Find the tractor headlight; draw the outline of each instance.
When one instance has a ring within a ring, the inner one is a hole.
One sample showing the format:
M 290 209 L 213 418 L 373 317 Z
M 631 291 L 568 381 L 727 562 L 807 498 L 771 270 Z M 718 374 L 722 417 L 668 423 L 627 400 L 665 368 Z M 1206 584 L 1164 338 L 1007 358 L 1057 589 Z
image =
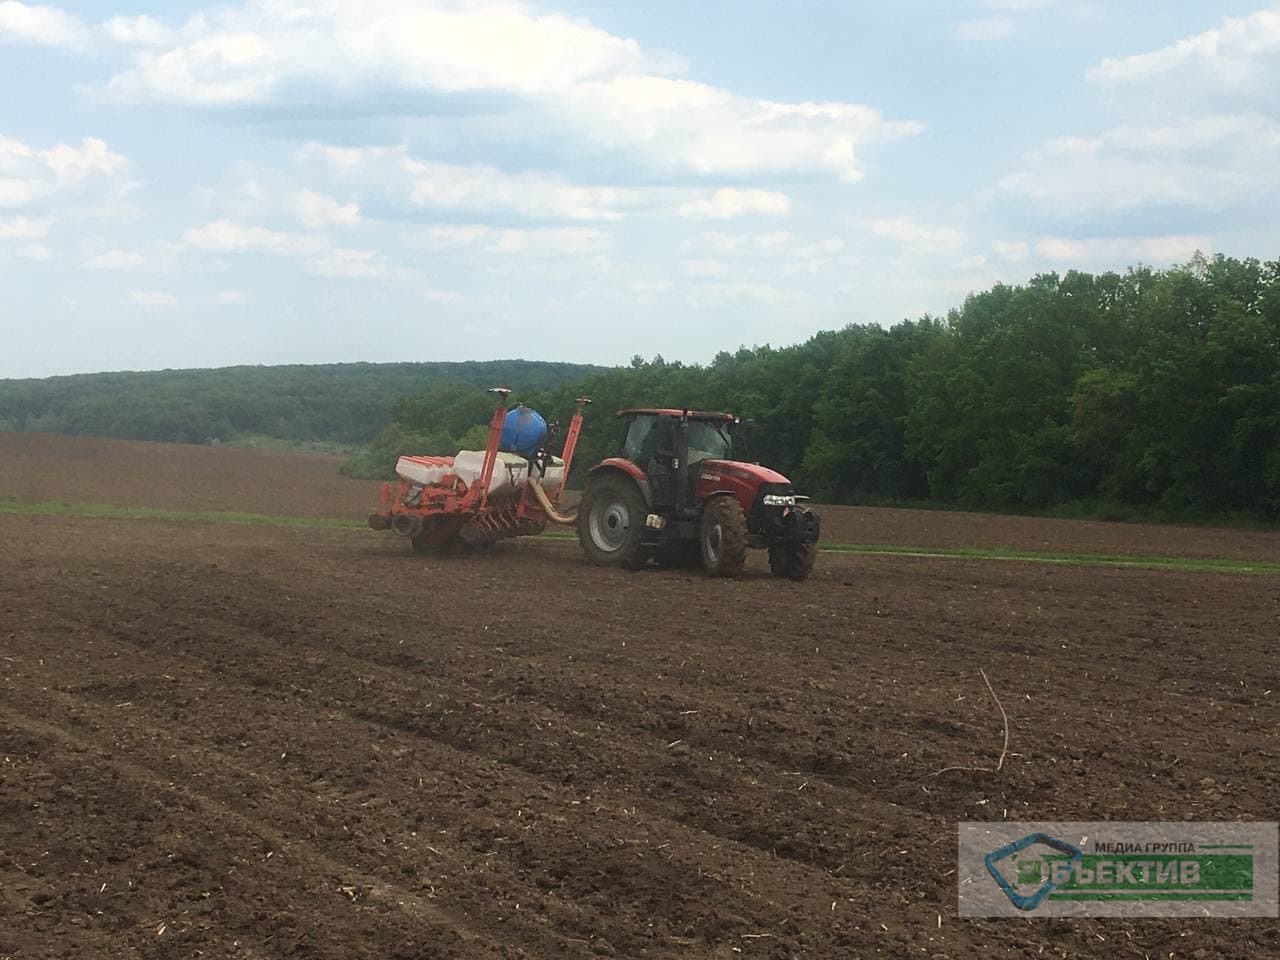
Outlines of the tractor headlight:
M 767 507 L 790 507 L 795 505 L 796 499 L 794 495 L 788 495 L 766 494 L 763 498 L 763 505 Z

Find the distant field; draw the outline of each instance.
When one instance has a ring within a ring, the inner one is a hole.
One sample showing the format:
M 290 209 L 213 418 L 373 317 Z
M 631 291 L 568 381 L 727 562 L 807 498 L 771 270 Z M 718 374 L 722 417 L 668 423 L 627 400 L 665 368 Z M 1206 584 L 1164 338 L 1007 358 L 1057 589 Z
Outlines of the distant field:
M 216 510 L 304 517 L 363 517 L 376 502 L 379 484 L 344 477 L 337 471 L 344 458 L 335 455 L 274 452 L 233 447 L 86 438 L 44 434 L 0 433 L 0 496 L 28 502 L 67 501 L 134 507 L 194 510 Z

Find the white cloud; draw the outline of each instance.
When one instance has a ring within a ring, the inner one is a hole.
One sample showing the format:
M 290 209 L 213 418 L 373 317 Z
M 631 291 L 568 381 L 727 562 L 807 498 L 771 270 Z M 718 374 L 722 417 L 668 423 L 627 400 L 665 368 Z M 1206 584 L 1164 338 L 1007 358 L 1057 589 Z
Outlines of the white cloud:
M 832 263 L 834 259 L 846 246 L 838 236 L 816 241 L 799 237 L 787 231 L 732 233 L 720 231 L 706 231 L 683 241 L 679 248 L 682 273 L 693 276 L 719 276 L 742 275 L 757 278 L 765 271 L 780 276 L 799 274 L 815 274 Z
M 422 235 L 423 245 L 429 250 L 439 252 L 480 246 L 485 239 L 496 234 L 497 229 L 483 225 L 466 225 L 456 224 L 428 227 Z
M 1062 5 L 1063 0 L 980 0 L 979 5 L 989 10 L 1018 14 L 1024 14 L 1051 7 Z
M 1108 267 L 1119 268 L 1138 262 L 1160 265 L 1185 261 L 1197 251 L 1210 252 L 1213 245 L 1210 237 L 1203 235 L 1169 235 L 1163 236 L 1104 238 L 1071 238 L 1044 236 L 1036 242 L 1034 250 L 1039 257 L 1060 267 L 1070 268 L 1089 267 Z
M 727 276 L 731 270 L 730 264 L 721 259 L 710 257 L 694 257 L 681 260 L 680 269 L 683 274 L 696 277 L 720 277 Z
M 179 302 L 172 294 L 162 291 L 135 290 L 129 290 L 128 301 L 134 305 L 151 308 L 169 308 L 176 307 Z
M 214 253 L 261 253 L 300 259 L 304 269 L 313 274 L 332 279 L 367 279 L 390 276 L 412 276 L 414 271 L 391 266 L 381 253 L 374 250 L 334 247 L 324 235 L 293 233 L 223 219 L 186 230 L 181 241 L 186 248 Z M 326 207 L 330 215 L 335 211 Z
M 689 219 L 732 219 L 753 214 L 785 217 L 790 213 L 791 203 L 787 195 L 779 192 L 755 189 L 722 188 L 717 190 L 708 198 L 690 201 L 680 205 L 678 211 L 680 216 Z
M 436 210 L 481 212 L 506 211 L 528 217 L 579 220 L 619 220 L 622 214 L 619 208 L 642 206 L 645 191 L 603 186 L 578 186 L 555 174 L 539 172 L 508 173 L 486 165 L 471 166 L 424 162 L 410 157 L 405 146 L 347 148 L 310 144 L 297 155 L 302 164 L 318 162 L 328 174 L 338 177 L 343 183 L 364 185 L 385 192 L 390 200 Z
M 553 109 L 565 123 L 599 145 L 639 154 L 658 170 L 713 176 L 752 176 L 765 173 L 825 174 L 851 183 L 861 179 L 864 171 L 855 151 L 860 145 L 899 139 L 920 133 L 919 124 L 886 121 L 877 109 L 846 102 L 786 103 L 739 97 L 726 90 L 693 81 L 655 76 L 618 77 L 605 83 L 582 85 L 554 102 Z
M 121 156 L 112 152 L 104 141 L 94 138 L 84 138 L 79 148 L 60 143 L 39 154 L 52 170 L 60 183 L 76 185 L 96 176 L 111 176 L 121 173 L 127 166 L 127 161 Z
M 1092 137 L 1064 137 L 1049 141 L 1026 156 L 1018 167 L 998 181 L 998 192 L 1063 218 L 1083 218 L 1160 206 L 1202 211 L 1256 206 L 1256 199 L 1280 189 L 1280 123 L 1258 115 L 1189 116 L 1157 124 L 1124 124 Z
M 1158 50 L 1130 56 L 1105 59 L 1088 71 L 1088 79 L 1117 92 L 1135 91 L 1147 98 L 1156 97 L 1182 111 L 1189 101 L 1218 101 L 1227 109 L 1240 110 L 1240 99 L 1261 96 L 1275 103 L 1280 85 L 1280 9 L 1272 7 L 1242 18 L 1226 18 L 1220 26 L 1186 38 Z
M 765 233 L 728 233 L 717 231 L 707 231 L 685 240 L 680 247 L 681 253 L 723 256 L 733 255 L 766 256 L 775 255 L 794 245 L 797 239 L 788 231 L 776 231 Z
M 626 286 L 629 292 L 642 296 L 655 295 L 670 292 L 674 287 L 673 281 L 662 279 L 664 280 L 637 280 L 629 281 Z
M 182 242 L 187 247 L 210 252 L 227 253 L 256 252 L 283 255 L 304 255 L 320 253 L 328 246 L 323 237 L 279 231 L 224 219 L 213 221 L 202 226 L 189 229 L 183 235 Z
M 43 150 L 32 147 L 16 139 L 0 136 L 0 208 L 19 208 L 33 205 L 56 195 L 72 193 L 91 185 L 119 179 L 127 170 L 128 164 L 124 157 L 111 151 L 106 143 L 96 138 L 85 138 L 78 147 L 60 143 Z
M 390 269 L 380 254 L 371 250 L 336 248 L 306 263 L 307 269 L 318 275 L 330 278 L 347 279 L 364 279 L 380 277 L 388 274 Z
M 53 255 L 52 250 L 43 242 L 52 226 L 52 219 L 34 219 L 24 216 L 7 217 L 0 219 L 0 242 L 13 241 L 17 244 L 9 248 L 9 252 L 20 258 L 36 261 L 45 261 L 51 259 Z
M 867 224 L 876 236 L 895 241 L 909 252 L 920 254 L 943 252 L 952 253 L 960 251 L 967 245 L 968 239 L 964 232 L 954 227 L 922 223 L 906 216 L 874 219 Z
M 33 219 L 23 216 L 18 216 L 5 219 L 0 218 L 0 240 L 9 239 L 28 240 L 39 239 L 46 236 L 51 226 L 51 221 L 47 219 Z
M 284 4 L 267 0 L 253 0 L 238 7 L 220 8 L 203 15 L 164 56 L 144 58 L 111 81 L 111 89 L 124 96 L 199 104 L 261 103 L 275 100 L 301 79 L 346 93 L 390 83 L 402 88 L 450 92 L 507 91 L 523 94 L 564 90 L 574 85 L 623 72 L 678 69 L 678 62 L 649 57 L 638 44 L 558 14 L 536 15 L 525 4 L 500 0 L 473 2 L 429 2 L 425 0 L 330 0 Z
M 954 33 L 958 39 L 968 42 L 987 42 L 1008 39 L 1016 33 L 1016 27 L 1013 20 L 1006 16 L 995 16 L 958 21 L 954 28 Z
M 18 257 L 35 261 L 45 261 L 51 259 L 53 255 L 52 250 L 44 244 L 40 243 L 32 243 L 17 247 L 14 252 Z
M 887 120 L 875 108 L 848 102 L 778 102 L 738 96 L 727 90 L 684 78 L 682 61 L 649 53 L 636 42 L 558 14 L 540 14 L 517 0 L 301 0 L 291 3 L 253 0 L 240 6 L 213 10 L 199 18 L 165 49 L 139 52 L 133 67 L 111 78 L 108 93 L 125 100 L 155 100 L 195 106 L 265 105 L 308 100 L 355 103 L 372 95 L 419 94 L 435 97 L 469 94 L 501 95 L 525 106 L 534 122 L 559 128 L 663 171 L 722 176 L 754 175 L 766 172 L 824 174 L 853 182 L 863 174 L 856 150 L 864 145 L 918 134 L 921 125 Z
M 413 278 L 417 271 L 392 265 L 380 251 L 333 246 L 328 238 L 319 234 L 307 234 L 276 230 L 257 225 L 222 219 L 185 230 L 181 244 L 188 249 L 213 253 L 254 253 L 295 258 L 308 273 L 327 278 L 353 280 L 386 277 Z M 238 292 L 233 290 L 219 296 L 219 303 L 239 303 Z
M 977 0 L 970 4 L 972 15 L 956 21 L 952 27 L 953 36 L 963 43 L 986 43 L 1006 40 L 1021 32 L 1022 28 L 1033 22 L 1033 14 L 1055 8 L 1052 20 L 1046 22 L 1059 25 L 1063 18 L 1089 15 L 1092 11 L 1090 2 L 1067 3 L 1062 0 Z
M 304 226 L 313 229 L 318 229 L 333 225 L 340 226 L 349 226 L 359 223 L 360 219 L 359 207 L 353 203 L 342 204 L 330 196 L 305 189 L 298 192 L 295 205 L 297 216 Z
M 119 16 L 108 19 L 103 25 L 103 30 L 109 39 L 118 44 L 135 47 L 151 48 L 164 46 L 176 42 L 177 36 L 175 32 L 151 16 L 141 15 L 137 16 Z
M 791 201 L 784 193 L 764 189 L 726 188 L 639 187 L 572 183 L 559 174 L 540 171 L 509 172 L 486 165 L 464 165 L 428 162 L 413 158 L 405 146 L 342 147 L 310 143 L 294 156 L 299 164 L 339 184 L 344 190 L 378 195 L 387 210 L 408 207 L 450 212 L 514 214 L 522 218 L 614 222 L 632 214 L 677 214 L 689 219 L 731 219 L 750 215 L 787 216 Z
M 705 284 L 692 288 L 686 297 L 692 305 L 700 307 L 717 307 L 748 303 L 773 304 L 799 300 L 799 294 L 794 291 L 778 287 L 768 282 L 752 280 Z
M 435 304 L 455 303 L 462 302 L 467 298 L 464 295 L 456 291 L 430 288 L 426 288 L 420 291 L 421 297 L 427 302 Z
M 0 40 L 11 40 L 50 46 L 78 47 L 83 45 L 88 35 L 88 30 L 80 20 L 56 7 L 43 5 L 29 5 L 13 0 L 0 1 Z
M 246 294 L 241 290 L 237 289 L 225 289 L 217 292 L 215 296 L 215 303 L 219 305 L 230 306 L 242 305 L 247 302 L 248 298 Z
M 991 196 L 1008 202 L 1020 218 L 1049 217 L 1051 230 L 1145 236 L 1149 225 L 1174 235 L 1174 249 L 1183 250 L 1185 236 L 1201 242 L 1206 226 L 1268 229 L 1274 221 L 1274 198 L 1280 186 L 1280 6 L 1240 18 L 1226 18 L 1219 26 L 1150 52 L 1105 59 L 1086 72 L 1089 80 L 1107 95 L 1111 106 L 1129 119 L 1084 136 L 1065 136 L 1045 141 L 999 180 Z M 1164 262 L 1163 249 L 1129 244 L 1133 255 Z
M 592 258 L 607 254 L 612 246 L 612 237 L 602 230 L 587 227 L 501 228 L 479 225 L 454 225 L 428 228 L 421 236 L 426 249 L 438 252 L 463 251 L 479 251 L 492 254 L 513 255 L 532 259 L 555 260 L 563 258 Z
M 835 236 L 817 242 L 798 237 L 787 231 L 732 233 L 717 231 L 707 231 L 683 241 L 679 248 L 682 253 L 720 256 L 757 257 L 770 258 L 802 256 L 807 257 L 836 254 L 844 248 L 844 242 Z
M 436 209 L 482 211 L 509 210 L 531 217 L 549 217 L 574 220 L 618 220 L 622 215 L 616 208 L 627 200 L 627 192 L 608 187 L 580 186 L 567 183 L 557 175 L 536 172 L 508 174 L 491 167 L 421 163 L 411 160 L 407 167 L 413 179 L 409 195 L 410 201 L 417 206 Z
M 149 259 L 140 253 L 118 249 L 113 249 L 88 257 L 84 265 L 88 269 L 98 271 L 127 271 L 141 269 L 147 266 Z
M 1019 264 L 1026 261 L 1030 252 L 1030 245 L 1024 241 L 1010 241 L 998 240 L 993 242 L 992 247 L 996 254 L 1002 259 L 1012 264 Z

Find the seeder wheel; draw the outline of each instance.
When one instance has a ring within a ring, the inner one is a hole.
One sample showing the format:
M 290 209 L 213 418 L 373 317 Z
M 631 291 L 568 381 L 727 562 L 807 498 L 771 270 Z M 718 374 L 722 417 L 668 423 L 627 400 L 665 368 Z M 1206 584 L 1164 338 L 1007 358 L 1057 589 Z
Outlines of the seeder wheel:
M 441 553 L 456 541 L 456 527 L 447 523 L 442 517 L 434 517 L 424 521 L 421 531 L 410 538 L 411 547 L 414 553 L 420 555 Z

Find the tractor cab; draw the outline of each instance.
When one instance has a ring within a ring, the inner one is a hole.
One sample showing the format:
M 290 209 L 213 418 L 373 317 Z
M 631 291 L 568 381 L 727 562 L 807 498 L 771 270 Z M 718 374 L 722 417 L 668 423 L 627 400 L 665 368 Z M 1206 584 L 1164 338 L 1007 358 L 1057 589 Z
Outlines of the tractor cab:
M 701 463 L 707 460 L 730 461 L 734 450 L 733 431 L 739 421 L 730 414 L 662 409 L 633 409 L 620 413 L 623 424 L 618 456 L 637 466 L 646 476 L 655 504 L 683 512 L 695 508 L 698 471 Z

